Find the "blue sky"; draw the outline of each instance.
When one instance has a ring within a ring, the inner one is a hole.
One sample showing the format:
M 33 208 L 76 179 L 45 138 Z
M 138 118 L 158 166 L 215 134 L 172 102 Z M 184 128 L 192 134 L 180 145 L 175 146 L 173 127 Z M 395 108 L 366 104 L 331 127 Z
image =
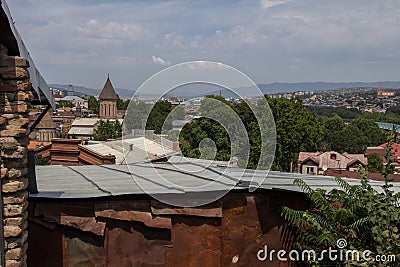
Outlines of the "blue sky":
M 192 60 L 207 60 L 225 63 L 241 70 L 258 83 L 316 81 L 363 81 L 400 80 L 400 1 L 394 0 L 338 0 L 334 1 L 312 0 L 210 1 L 162 1 L 94 0 L 7 0 L 8 4 L 15 22 L 37 65 L 49 83 L 65 83 L 97 88 L 102 87 L 109 72 L 115 86 L 121 88 L 136 88 L 151 75 L 167 66 Z

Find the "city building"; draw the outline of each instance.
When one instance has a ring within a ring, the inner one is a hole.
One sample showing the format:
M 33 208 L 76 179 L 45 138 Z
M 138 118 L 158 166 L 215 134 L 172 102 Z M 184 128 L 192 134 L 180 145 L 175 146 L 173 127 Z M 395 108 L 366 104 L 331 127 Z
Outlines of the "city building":
M 100 92 L 99 101 L 100 99 L 99 115 L 100 119 L 116 119 L 118 118 L 117 107 L 117 102 L 119 98 L 115 91 L 113 86 L 110 80 L 109 75 L 108 77 L 101 93 Z
M 83 109 L 88 109 L 88 100 L 82 98 L 77 96 L 66 96 L 62 98 L 55 98 L 56 102 L 63 101 L 67 102 L 71 102 L 75 107 Z
M 377 96 L 386 96 L 391 97 L 396 95 L 395 91 L 393 90 L 378 90 L 377 92 Z
M 324 174 L 327 170 L 344 171 L 358 171 L 359 164 L 366 167 L 368 163 L 367 157 L 363 154 L 353 154 L 343 153 L 343 154 L 333 151 L 328 152 L 300 152 L 298 162 L 298 172 L 304 174 Z
M 56 137 L 56 125 L 51 117 L 50 113 L 46 111 L 46 113 L 36 128 L 37 129 L 36 136 L 36 140 L 40 142 L 38 143 L 51 142 L 52 139 Z
M 72 123 L 69 131 L 68 134 L 69 137 L 81 139 L 84 142 L 90 140 L 93 136 L 98 125 L 101 119 L 97 118 L 76 118 Z

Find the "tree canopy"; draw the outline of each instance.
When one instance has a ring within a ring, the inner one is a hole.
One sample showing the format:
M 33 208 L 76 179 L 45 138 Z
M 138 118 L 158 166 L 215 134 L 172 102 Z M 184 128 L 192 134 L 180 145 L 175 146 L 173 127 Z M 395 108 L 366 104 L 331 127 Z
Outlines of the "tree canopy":
M 275 157 L 272 167 L 273 170 L 288 171 L 293 170 L 294 164 L 297 160 L 300 151 L 314 152 L 334 150 L 341 153 L 345 152 L 352 153 L 363 153 L 368 146 L 376 146 L 385 142 L 385 134 L 371 119 L 360 117 L 347 124 L 338 114 L 331 117 L 318 116 L 315 112 L 308 111 L 299 98 L 286 99 L 282 98 L 270 98 L 266 96 L 269 105 L 275 120 L 277 139 Z M 232 142 L 223 126 L 215 120 L 204 118 L 193 121 L 182 129 L 180 136 L 181 147 L 184 155 L 190 157 L 201 157 L 199 146 L 202 139 L 209 138 L 214 141 L 217 149 L 216 160 L 228 160 L 231 156 Z M 214 99 L 233 109 L 244 124 L 249 139 L 250 147 L 249 160 L 247 166 L 241 167 L 256 168 L 259 161 L 261 146 L 260 128 L 249 104 L 244 101 L 237 103 L 231 103 L 218 96 L 208 96 L 201 103 L 201 112 L 213 115 L 224 114 L 218 107 L 214 107 L 208 99 Z M 237 119 L 224 115 L 227 127 L 233 127 L 234 123 L 228 123 Z
M 122 126 L 117 119 L 113 122 L 108 120 L 105 120 L 107 121 L 101 120 L 97 129 L 93 137 L 94 140 L 99 141 L 106 141 L 109 139 L 114 139 L 118 138 L 122 136 Z

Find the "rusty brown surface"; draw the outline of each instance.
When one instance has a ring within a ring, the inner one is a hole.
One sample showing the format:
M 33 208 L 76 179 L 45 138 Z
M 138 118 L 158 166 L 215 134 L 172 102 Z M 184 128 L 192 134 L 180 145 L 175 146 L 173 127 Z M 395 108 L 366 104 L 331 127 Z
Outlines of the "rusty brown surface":
M 150 211 L 150 201 L 143 202 L 139 202 L 127 201 L 119 202 L 113 202 L 95 203 L 95 216 L 98 217 L 109 218 L 118 220 L 129 221 L 134 221 L 143 222 L 146 226 L 150 227 L 171 229 L 172 225 L 171 223 L 171 219 L 168 217 L 153 216 Z
M 130 222 L 110 221 L 107 225 L 106 239 L 107 251 L 107 259 L 108 267 L 119 267 L 142 266 L 153 267 L 166 266 L 166 258 L 165 247 L 171 244 L 170 239 L 170 230 L 165 229 L 149 228 L 138 222 Z
M 151 201 L 151 210 L 153 214 L 160 215 L 187 215 L 205 217 L 222 217 L 222 203 L 218 201 L 205 206 L 200 207 L 196 208 L 182 208 L 170 206 L 162 203 L 158 201 Z
M 150 227 L 159 228 L 172 229 L 171 219 L 163 217 L 155 217 L 153 218 L 151 213 L 138 211 L 124 211 L 106 210 L 98 211 L 95 213 L 97 217 L 109 218 L 118 220 L 129 221 L 134 221 L 143 222 L 146 226 Z
M 247 196 L 244 194 L 236 193 L 225 200 L 228 202 L 226 204 L 227 208 L 223 210 L 222 227 L 222 250 L 221 265 L 224 266 L 263 266 L 258 260 L 256 254 L 259 249 L 259 243 L 261 240 L 261 234 L 259 219 L 257 210 L 253 196 Z
M 64 266 L 72 267 L 93 266 L 99 267 L 103 267 L 107 266 L 104 245 L 104 239 L 102 238 L 95 237 L 91 235 L 84 236 L 74 233 L 67 233 L 63 235 L 64 255 Z
M 257 258 L 257 253 L 266 243 L 269 249 L 289 249 L 293 236 L 291 232 L 286 230 L 284 221 L 280 215 L 280 210 L 283 205 L 298 209 L 304 208 L 308 205 L 304 195 L 291 192 L 266 191 L 254 193 L 231 192 L 220 201 L 204 207 L 191 209 L 170 207 L 148 199 L 100 200 L 47 202 L 36 200 L 30 203 L 29 221 L 35 226 L 36 232 L 30 240 L 29 255 L 35 254 L 32 259 L 39 260 L 37 245 L 55 246 L 57 250 L 47 258 L 52 262 L 58 262 L 58 257 L 62 256 L 62 264 L 53 266 L 159 266 L 202 266 L 291 266 L 289 262 L 268 261 L 260 262 Z M 47 253 L 53 250 L 46 248 L 43 252 Z M 38 262 L 29 266 L 42 266 Z M 46 234 L 39 238 L 38 232 Z
M 83 231 L 91 232 L 97 235 L 104 235 L 105 227 L 105 222 L 97 222 L 93 210 L 92 205 L 73 203 L 67 204 L 45 202 L 40 204 L 40 202 L 36 204 L 34 216 L 42 216 L 45 221 L 51 222 L 55 222 L 62 225 L 70 226 Z
M 217 218 L 205 218 L 189 216 L 173 216 L 173 226 L 171 234 L 172 242 L 172 246 L 167 249 L 167 266 L 176 267 L 191 267 L 220 266 L 221 248 L 221 238 L 222 232 L 220 227 L 221 219 Z

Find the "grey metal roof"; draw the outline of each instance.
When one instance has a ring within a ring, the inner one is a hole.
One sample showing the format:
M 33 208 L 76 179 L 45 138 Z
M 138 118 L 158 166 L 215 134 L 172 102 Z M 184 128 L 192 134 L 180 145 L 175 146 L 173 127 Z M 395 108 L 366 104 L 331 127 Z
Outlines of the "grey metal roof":
M 33 88 L 39 97 L 39 101 L 41 99 L 40 96 L 43 95 L 51 105 L 54 110 L 55 108 L 55 102 L 47 84 L 39 71 L 36 67 L 33 60 L 18 31 L 13 20 L 7 4 L 5 0 L 0 1 L 1 6 L 5 13 L 8 19 L 11 30 L 18 45 L 20 56 L 28 60 L 29 62 L 29 67 L 30 79 L 32 83 Z
M 68 135 L 83 135 L 87 136 L 95 134 L 93 128 L 79 127 L 73 127 L 69 130 Z
M 72 123 L 72 127 L 79 126 L 83 126 L 83 127 L 87 126 L 87 127 L 91 126 L 95 127 L 94 126 L 100 122 L 100 119 L 98 118 L 76 118 Z
M 242 189 L 247 190 L 253 178 L 256 183 L 262 180 L 268 172 L 233 168 L 226 169 L 214 167 L 205 167 L 200 165 L 184 163 L 180 164 L 158 163 L 154 164 L 148 163 L 126 165 L 108 165 L 98 166 L 94 165 L 78 166 L 36 166 L 36 174 L 39 193 L 30 195 L 30 197 L 53 198 L 87 198 L 111 196 L 146 194 L 182 194 L 200 192 L 212 192 Z M 334 177 L 285 173 L 271 171 L 259 188 L 276 190 L 301 191 L 299 187 L 293 184 L 294 178 L 301 178 L 313 188 L 320 188 L 329 191 L 337 187 Z M 370 181 L 372 185 L 379 191 L 384 182 Z M 352 185 L 359 185 L 361 180 L 344 178 Z M 145 186 L 147 192 L 141 189 L 140 185 Z M 400 188 L 396 185 L 394 189 L 397 193 Z M 236 182 L 243 173 L 239 184 Z M 134 175 L 129 172 L 129 167 Z M 213 180 L 217 182 L 210 184 Z
M 87 101 L 87 100 L 80 98 L 82 97 L 74 96 L 66 96 L 64 97 L 59 99 L 59 100 L 68 101 Z
M 117 164 L 135 163 L 139 163 L 152 160 L 154 159 L 166 157 L 177 154 L 177 152 L 163 145 L 151 140 L 144 137 L 138 137 L 134 138 L 126 138 L 118 140 L 103 142 L 97 142 L 93 144 L 83 145 L 85 147 L 100 154 L 105 155 L 115 155 Z M 131 145 L 132 151 L 128 152 Z M 73 127 L 71 130 L 75 128 Z

